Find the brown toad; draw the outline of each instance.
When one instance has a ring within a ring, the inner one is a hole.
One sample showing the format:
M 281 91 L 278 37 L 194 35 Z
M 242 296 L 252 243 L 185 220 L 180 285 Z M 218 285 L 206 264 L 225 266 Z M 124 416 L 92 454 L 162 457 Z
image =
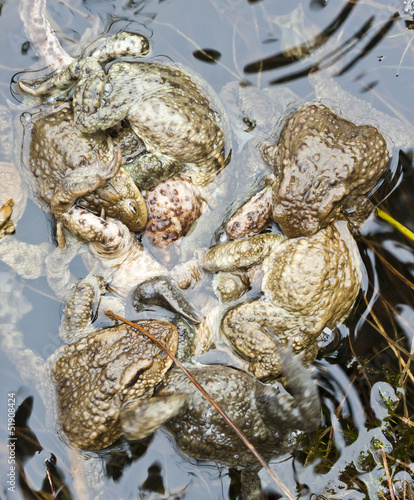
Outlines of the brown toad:
M 25 125 L 23 146 L 25 151 L 24 169 L 35 191 L 35 195 L 46 207 L 50 208 L 59 221 L 63 220 L 62 214 L 70 210 L 76 211 L 75 203 L 100 215 L 102 211 L 108 216 L 117 218 L 134 231 L 143 231 L 147 221 L 147 212 L 145 202 L 140 192 L 130 177 L 121 167 L 121 152 L 116 144 L 117 138 L 113 139 L 104 133 L 84 134 L 74 124 L 72 111 L 69 103 L 55 107 L 46 106 L 42 111 L 31 116 L 29 123 Z M 121 131 L 119 139 L 121 145 L 124 138 Z M 85 234 L 83 239 L 88 240 L 89 235 Z M 73 225 L 77 222 L 73 217 Z M 69 225 L 68 230 L 74 230 Z
M 286 122 L 276 144 L 263 143 L 261 147 L 266 161 L 273 167 L 276 179 L 273 185 L 273 220 L 278 223 L 284 233 L 289 237 L 310 236 L 337 219 L 346 218 L 350 221 L 352 230 L 356 232 L 374 208 L 368 198 L 389 166 L 389 155 L 386 141 L 376 128 L 369 125 L 358 126 L 338 116 L 323 104 L 308 104 L 297 109 Z
M 11 318 L 3 323 L 1 334 L 2 349 L 18 368 L 21 375 L 33 382 L 49 411 L 47 415 L 52 425 L 51 417 L 57 418 L 69 442 L 84 450 L 98 450 L 108 447 L 122 435 L 120 412 L 123 405 L 132 399 L 136 402 L 151 397 L 154 388 L 161 380 L 172 363 L 171 359 L 147 337 L 126 325 L 114 326 L 97 330 L 92 326 L 93 307 L 105 287 L 103 279 L 92 275 L 77 284 L 64 310 L 60 333 L 62 338 L 73 343 L 60 347 L 45 361 L 25 345 L 18 324 L 20 317 L 32 308 L 21 292 L 22 285 L 9 273 L 10 290 L 0 293 L 0 316 Z M 151 333 L 174 353 L 177 349 L 178 335 L 176 327 L 170 323 L 160 320 L 144 320 L 135 322 Z
M 96 450 L 108 447 L 122 435 L 122 431 L 119 420 L 121 407 L 128 401 L 151 397 L 154 388 L 162 379 L 172 362 L 154 343 L 143 334 L 126 325 L 121 325 L 102 330 L 87 336 L 76 343 L 65 346 L 57 351 L 55 356 L 57 360 L 53 367 L 53 378 L 58 386 L 58 404 L 62 428 L 70 442 L 83 449 Z M 143 321 L 136 322 L 140 327 L 148 331 L 174 353 L 177 347 L 178 335 L 174 325 L 161 320 Z
M 106 74 L 103 65 L 121 56 L 134 57 L 145 57 L 149 51 L 149 41 L 144 37 L 136 33 L 121 32 L 109 38 L 88 57 L 73 63 L 52 75 L 49 79 L 37 86 L 29 86 L 20 81 L 19 86 L 24 92 L 38 96 L 67 92 L 76 84 L 73 99 L 75 122 L 84 133 L 92 133 L 112 127 L 126 119 L 137 136 L 142 139 L 150 155 L 159 156 L 162 165 L 174 163 L 181 166 L 197 186 L 204 186 L 210 183 L 229 161 L 227 147 L 229 129 L 226 114 L 218 97 L 205 81 L 185 68 L 152 62 L 114 62 Z M 159 171 L 156 161 L 154 168 Z M 161 179 L 156 175 L 157 183 Z M 144 156 L 144 169 L 146 160 Z
M 337 221 L 311 236 L 286 239 L 282 236 L 269 233 L 256 235 L 246 239 L 230 241 L 216 245 L 207 252 L 203 264 L 204 269 L 210 272 L 239 270 L 263 261 L 262 268 L 264 275 L 262 283 L 263 298 L 242 303 L 227 311 L 221 321 L 221 332 L 239 354 L 250 362 L 249 369 L 259 378 L 276 377 L 280 375 L 279 349 L 289 343 L 296 352 L 304 351 L 305 363 L 311 363 L 319 352 L 316 340 L 325 327 L 333 328 L 348 316 L 359 292 L 361 280 L 361 265 L 358 249 L 345 221 Z

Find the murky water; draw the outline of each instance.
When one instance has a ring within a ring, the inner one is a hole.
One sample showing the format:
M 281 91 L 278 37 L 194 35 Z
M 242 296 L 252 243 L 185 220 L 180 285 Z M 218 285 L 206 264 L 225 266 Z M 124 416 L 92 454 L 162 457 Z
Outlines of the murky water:
M 413 18 L 403 14 L 404 1 L 395 0 L 366 1 L 314 0 L 279 2 L 268 0 L 173 0 L 155 1 L 49 0 L 48 8 L 62 42 L 70 53 L 80 54 L 77 43 L 86 31 L 83 43 L 89 43 L 110 27 L 112 33 L 124 28 L 137 30 L 151 37 L 154 59 L 168 59 L 190 67 L 201 75 L 218 91 L 229 81 L 245 80 L 261 88 L 286 85 L 304 100 L 312 98 L 312 89 L 306 77 L 311 69 L 324 69 L 336 63 L 335 79 L 349 93 L 372 104 L 373 108 L 397 117 L 408 127 L 414 125 L 413 73 L 414 65 Z M 270 464 L 296 498 L 388 498 L 384 459 L 394 482 L 414 475 L 414 432 L 412 420 L 414 409 L 414 380 L 410 366 L 414 353 L 413 242 L 379 218 L 366 222 L 359 245 L 367 272 L 364 288 L 353 314 L 339 330 L 340 340 L 334 347 L 326 346 L 317 363 L 324 408 L 324 419 L 320 430 L 302 441 L 294 453 L 275 458 Z M 52 408 L 46 408 L 33 388 L 25 382 L 9 359 L 1 354 L 0 430 L 2 449 L 0 461 L 1 498 L 51 498 L 45 460 L 59 498 L 76 498 L 68 450 L 54 430 L 44 425 Z M 102 498 L 171 498 L 201 499 L 241 498 L 240 472 L 212 463 L 199 463 L 177 451 L 171 436 L 161 429 L 150 439 L 130 447 L 124 446 L 99 455 L 103 464 Z M 36 280 L 21 280 L 23 297 L 33 306 L 28 314 L 22 314 L 18 325 L 28 346 L 46 359 L 61 343 L 57 336 L 61 307 L 43 277 Z M 15 74 L 30 68 L 40 69 L 36 57 L 28 44 L 18 12 L 18 1 L 0 1 L 0 103 L 18 104 L 10 92 L 10 84 Z M 374 196 L 377 202 L 399 222 L 414 231 L 413 188 L 413 137 L 403 150 L 393 152 L 394 174 Z M 30 201 L 15 235 L 20 239 L 32 243 L 54 240 L 50 222 L 42 210 Z M 8 490 L 10 448 L 6 449 L 8 393 L 15 393 L 19 433 L 16 452 L 15 492 Z M 380 404 L 380 393 L 393 394 L 392 387 L 401 399 L 391 418 L 387 409 Z M 260 473 L 263 489 L 269 498 L 281 498 L 279 491 L 268 475 Z M 0 263 L 0 283 L 4 283 L 10 269 Z

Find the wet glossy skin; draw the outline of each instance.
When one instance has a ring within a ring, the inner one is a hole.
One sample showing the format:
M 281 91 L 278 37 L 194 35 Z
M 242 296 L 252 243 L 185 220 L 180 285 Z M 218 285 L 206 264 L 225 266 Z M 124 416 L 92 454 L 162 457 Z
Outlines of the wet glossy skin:
M 373 209 L 368 197 L 387 169 L 389 157 L 386 141 L 376 128 L 369 126 L 358 126 L 338 116 L 322 104 L 309 104 L 300 108 L 292 114 L 284 126 L 276 145 L 261 144 L 265 159 L 273 167 L 276 178 L 273 188 L 273 218 L 288 237 L 311 236 L 334 220 L 345 218 L 349 219 L 352 231 L 357 231 Z
M 143 231 L 147 220 L 147 212 L 143 197 L 128 174 L 118 165 L 110 166 L 117 151 L 116 140 L 101 133 L 84 134 L 73 124 L 73 115 L 69 104 L 54 109 L 45 108 L 40 117 L 32 115 L 32 125 L 27 126 L 25 130 L 25 141 L 29 141 L 28 156 L 25 162 L 31 183 L 35 185 L 38 197 L 50 207 L 59 220 L 62 220 L 61 213 L 70 209 L 75 202 L 79 205 L 99 214 L 103 211 L 108 216 L 117 218 L 134 231 Z
M 162 162 L 182 164 L 195 184 L 201 186 L 207 185 L 226 164 L 225 137 L 228 128 L 226 116 L 217 96 L 199 77 L 177 67 L 147 62 L 119 62 L 112 65 L 106 76 L 101 65 L 122 55 L 140 57 L 148 53 L 149 47 L 141 35 L 122 33 L 110 38 L 89 57 L 74 63 L 39 86 L 32 89 L 24 84 L 20 87 L 25 91 L 35 95 L 50 93 L 73 86 L 73 81 L 78 80 L 73 101 L 75 121 L 86 134 L 110 128 L 126 118 L 138 137 L 143 140 L 148 151 L 162 156 Z
M 51 367 L 53 381 L 57 384 L 57 401 L 60 422 L 63 430 L 71 443 L 82 449 L 95 450 L 106 448 L 119 438 L 122 433 L 119 419 L 122 406 L 129 401 L 151 397 L 154 388 L 162 379 L 167 370 L 172 364 L 172 360 L 145 335 L 124 324 L 103 329 L 96 330 L 92 323 L 96 307 L 106 290 L 106 282 L 100 276 L 90 275 L 76 284 L 65 306 L 59 333 L 62 340 L 68 344 L 58 349 L 48 360 L 48 366 Z M 175 326 L 165 321 L 156 320 L 136 322 L 142 328 L 148 331 L 175 354 L 178 343 L 178 333 Z
M 283 353 L 283 369 L 291 388 L 291 394 L 283 390 L 280 384 L 264 385 L 251 375 L 231 367 L 219 365 L 211 365 L 192 367 L 191 372 L 196 379 L 259 451 L 267 455 L 274 456 L 285 452 L 292 443 L 292 430 L 313 430 L 318 426 L 320 419 L 320 402 L 317 388 L 307 371 L 297 358 L 288 353 Z M 145 413 L 133 402 L 126 406 L 122 414 L 122 424 L 127 437 L 132 439 L 143 435 L 143 428 L 148 427 L 144 420 L 152 415 L 155 420 L 161 412 L 166 426 L 173 434 L 181 451 L 196 459 L 219 461 L 221 465 L 227 464 L 233 466 L 242 467 L 255 462 L 254 457 L 213 407 L 189 381 L 187 377 L 181 370 L 173 369 L 167 373 L 154 397 L 146 403 L 148 406 Z M 173 419 L 165 418 L 171 412 Z M 177 416 L 177 405 L 180 411 Z
M 20 374 L 31 381 L 41 397 L 47 409 L 47 426 L 54 427 L 58 421 L 70 443 L 85 450 L 98 450 L 108 447 L 122 435 L 119 419 L 121 407 L 126 401 L 143 401 L 151 396 L 153 389 L 161 380 L 172 362 L 158 347 L 143 334 L 123 325 L 96 330 L 91 322 L 95 314 L 94 308 L 105 288 L 105 282 L 98 276 L 89 276 L 76 285 L 64 309 L 60 331 L 61 341 L 55 339 L 58 346 L 62 341 L 70 343 L 60 347 L 45 361 L 26 346 L 18 325 L 21 317 L 31 310 L 31 306 L 22 293 L 22 283 L 14 273 L 8 273 L 4 291 L 0 295 L 0 317 L 9 319 L 4 321 L 0 336 L 3 350 L 9 358 L 19 369 Z M 142 328 L 150 332 L 175 354 L 177 348 L 178 334 L 174 325 L 162 320 L 137 321 Z
M 226 313 L 221 326 L 222 332 L 239 354 L 250 362 L 250 369 L 259 377 L 277 376 L 280 372 L 276 346 L 270 337 L 273 332 L 282 346 L 291 338 L 295 351 L 305 350 L 306 363 L 312 362 L 317 353 L 316 339 L 325 326 L 332 328 L 346 318 L 357 296 L 361 278 L 358 251 L 345 222 L 331 223 L 338 219 L 347 219 L 354 233 L 373 209 L 367 197 L 385 172 L 389 160 L 386 142 L 376 128 L 369 126 L 357 126 L 337 116 L 324 105 L 312 104 L 302 107 L 292 114 L 284 126 L 276 145 L 264 140 L 260 145 L 264 158 L 274 169 L 275 178 L 272 189 L 265 187 L 247 202 L 226 221 L 223 227 L 228 239 L 241 238 L 261 232 L 274 219 L 288 237 L 297 237 L 279 244 L 271 241 L 277 237 L 264 234 L 210 248 L 204 262 L 204 268 L 209 272 L 226 271 L 217 274 L 214 280 L 215 289 L 221 300 L 237 300 L 249 287 L 241 281 L 235 281 L 234 271 L 262 261 L 264 300 L 248 302 L 238 306 Z
M 259 378 L 277 377 L 281 374 L 278 350 L 289 343 L 296 352 L 304 351 L 304 361 L 308 364 L 314 360 L 318 351 L 316 340 L 324 327 L 333 328 L 347 317 L 358 295 L 361 280 L 360 259 L 356 244 L 349 231 L 345 221 L 339 221 L 319 231 L 316 235 L 285 240 L 272 234 L 257 235 L 245 240 L 230 241 L 211 248 L 204 258 L 203 267 L 212 273 L 220 270 L 229 271 L 263 261 L 262 268 L 264 275 L 262 283 L 263 299 L 243 303 L 228 311 L 222 320 L 221 331 L 239 355 L 250 362 L 249 369 Z
M 58 386 L 58 402 L 62 428 L 71 443 L 82 449 L 95 450 L 106 448 L 122 435 L 119 418 L 121 408 L 127 401 L 150 397 L 154 386 L 160 382 L 172 362 L 156 345 L 143 334 L 135 331 L 130 326 L 122 325 L 117 327 L 108 328 L 86 337 L 74 344 L 63 347 L 55 355 L 58 359 L 53 368 L 53 377 Z M 177 347 L 178 334 L 176 328 L 169 323 L 161 321 L 139 321 L 139 325 L 151 333 L 174 353 Z
M 156 246 L 163 248 L 178 240 L 188 232 L 192 225 L 203 212 L 206 204 L 189 179 L 177 177 L 172 178 L 147 191 L 145 198 L 147 204 L 148 214 L 148 222 L 145 233 L 146 237 Z

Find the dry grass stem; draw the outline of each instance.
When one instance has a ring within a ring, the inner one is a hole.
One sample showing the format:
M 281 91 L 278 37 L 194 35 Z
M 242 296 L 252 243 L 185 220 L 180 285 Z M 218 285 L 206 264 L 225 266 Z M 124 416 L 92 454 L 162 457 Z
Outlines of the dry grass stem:
M 384 450 L 381 450 L 381 453 L 383 461 L 385 471 L 387 479 L 389 491 L 390 493 L 390 499 L 392 500 L 396 500 L 394 495 L 392 482 L 388 466 L 386 458 L 386 455 Z

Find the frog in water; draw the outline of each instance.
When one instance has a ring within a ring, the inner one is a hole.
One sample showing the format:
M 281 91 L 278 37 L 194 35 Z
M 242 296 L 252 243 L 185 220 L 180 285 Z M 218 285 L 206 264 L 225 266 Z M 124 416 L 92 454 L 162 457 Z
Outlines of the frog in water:
M 345 221 L 337 221 L 311 236 L 287 239 L 281 235 L 266 233 L 253 236 L 246 239 L 225 242 L 212 247 L 207 253 L 203 262 L 204 269 L 210 272 L 239 270 L 262 262 L 263 279 L 261 286 L 264 295 L 262 299 L 244 302 L 227 311 L 221 321 L 221 332 L 237 353 L 249 362 L 249 369 L 259 378 L 273 378 L 281 375 L 279 351 L 290 341 L 295 352 L 304 351 L 304 362 L 309 365 L 316 357 L 318 348 L 316 340 L 325 327 L 333 328 L 349 315 L 359 292 L 362 274 L 359 252 Z
M 107 40 L 88 57 L 72 63 L 39 85 L 30 86 L 19 81 L 20 90 L 38 96 L 55 93 L 62 89 L 67 91 L 76 84 L 73 99 L 73 106 L 76 125 L 85 133 L 93 133 L 99 130 L 106 130 L 126 119 L 137 136 L 142 139 L 151 157 L 159 155 L 163 171 L 167 171 L 167 177 L 159 179 L 159 162 L 151 166 L 146 157 L 142 158 L 143 166 L 137 175 L 146 177 L 146 187 L 150 187 L 163 180 L 180 171 L 185 171 L 196 186 L 204 186 L 210 183 L 229 160 L 226 150 L 229 130 L 226 114 L 216 94 L 200 77 L 183 68 L 150 62 L 117 62 L 111 65 L 106 75 L 102 65 L 121 56 L 132 57 L 143 57 L 149 53 L 149 44 L 147 38 L 133 33 L 121 32 Z M 150 172 L 155 168 L 155 176 Z M 177 165 L 170 169 L 170 164 Z
M 80 253 L 84 253 L 84 260 L 87 267 L 97 274 L 103 277 L 116 297 L 116 305 L 110 305 L 123 315 L 125 306 L 125 300 L 134 289 L 138 287 L 137 294 L 141 303 L 150 303 L 154 301 L 160 301 L 164 304 L 170 304 L 171 309 L 178 312 L 192 321 L 197 323 L 201 321 L 201 316 L 198 311 L 184 296 L 182 290 L 187 289 L 201 278 L 201 272 L 199 260 L 197 256 L 187 262 L 174 266 L 170 271 L 159 262 L 146 250 L 142 244 L 126 226 L 116 219 L 105 219 L 98 218 L 82 207 L 76 215 L 76 219 L 84 230 L 99 237 L 94 238 L 86 245 L 78 241 L 78 234 L 73 234 L 75 242 L 68 240 L 68 244 L 63 248 L 57 247 L 47 260 L 46 271 L 49 284 L 59 298 L 65 299 L 68 291 L 74 286 L 75 280 L 69 269 L 71 261 Z
M 288 110 L 282 118 L 276 114 L 271 122 L 271 112 L 281 111 L 274 102 L 277 96 L 273 89 L 266 89 L 260 94 L 263 101 L 268 102 L 267 111 L 258 117 L 255 133 L 248 138 L 246 131 L 237 133 L 241 141 L 248 141 L 256 156 L 256 163 L 261 162 L 261 168 L 271 167 L 273 174 L 267 173 L 265 185 L 260 187 L 237 213 L 237 206 L 224 222 L 224 231 L 230 239 L 256 234 L 264 229 L 274 220 L 288 237 L 310 236 L 333 221 L 340 219 L 349 220 L 352 233 L 357 234 L 362 224 L 374 209 L 369 197 L 383 177 L 389 166 L 389 141 L 373 125 L 357 125 L 317 101 L 300 106 L 296 104 L 298 100 L 290 91 L 279 90 L 282 102 L 286 104 Z M 257 90 L 240 85 L 236 87 L 233 83 L 226 86 L 221 95 L 232 105 L 241 106 L 235 128 L 240 129 L 241 118 L 256 124 L 255 111 L 249 101 L 252 96 L 256 99 Z M 236 92 L 237 98 L 229 99 Z M 344 97 L 344 109 L 347 101 Z M 320 78 L 314 77 L 319 83 Z
M 25 346 L 16 321 L 31 307 L 21 294 L 21 285 L 12 282 L 14 273 L 9 273 L 10 291 L 0 293 L 0 316 L 8 316 L 8 322 L 4 322 L 1 334 L 2 350 L 17 367 L 23 377 L 31 379 L 54 418 L 57 410 L 59 423 L 69 442 L 84 450 L 98 450 L 108 447 L 123 434 L 119 421 L 121 408 L 128 401 L 151 397 L 154 388 L 162 379 L 172 362 L 156 345 L 143 334 L 123 325 L 96 330 L 91 325 L 92 308 L 103 287 L 103 280 L 91 275 L 76 286 L 62 316 L 63 331 L 73 333 L 72 344 L 61 346 L 45 361 Z M 175 326 L 163 320 L 143 320 L 136 323 L 151 333 L 174 353 L 177 347 L 178 335 Z
M 77 213 L 77 207 L 83 207 L 99 215 L 103 213 L 109 217 L 116 218 L 125 224 L 131 231 L 146 232 L 148 238 L 159 246 L 165 246 L 186 234 L 194 221 L 202 212 L 205 203 L 191 182 L 183 178 L 172 178 L 147 191 L 145 199 L 124 167 L 137 160 L 146 148 L 129 127 L 120 125 L 108 134 L 101 132 L 90 134 L 83 134 L 73 122 L 73 115 L 70 105 L 67 103 L 56 107 L 47 106 L 40 113 L 34 114 L 24 128 L 24 143 L 23 148 L 27 153 L 23 162 L 24 172 L 28 178 L 37 198 L 45 209 L 50 207 L 60 221 L 64 221 L 65 217 L 62 212 L 70 210 L 72 204 L 76 202 L 73 212 Z M 122 168 L 104 184 L 90 192 L 95 183 L 90 178 L 102 179 L 102 163 L 115 147 L 122 152 Z M 75 215 L 67 228 L 76 232 L 82 240 L 90 241 L 90 235 L 83 232 Z
M 265 161 L 273 168 L 276 179 L 273 185 L 273 219 L 287 236 L 291 237 L 312 235 L 335 220 L 346 218 L 354 232 L 358 232 L 359 228 L 374 208 L 368 197 L 385 173 L 389 163 L 389 153 L 385 139 L 376 128 L 369 125 L 357 126 L 339 116 L 322 104 L 311 103 L 296 110 L 286 122 L 276 144 L 269 142 L 261 145 Z

